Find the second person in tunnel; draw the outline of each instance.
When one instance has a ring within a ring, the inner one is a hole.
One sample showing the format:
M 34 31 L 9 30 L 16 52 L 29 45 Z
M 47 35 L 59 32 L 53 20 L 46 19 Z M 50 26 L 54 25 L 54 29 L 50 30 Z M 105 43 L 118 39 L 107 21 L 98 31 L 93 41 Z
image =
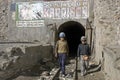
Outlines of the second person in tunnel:
M 87 70 L 89 66 L 89 62 L 90 52 L 90 48 L 86 41 L 86 37 L 84 36 L 81 37 L 81 42 L 83 43 L 79 44 L 78 48 L 77 55 L 79 59 L 78 60 L 80 59 L 80 63 L 82 64 L 80 64 L 81 68 L 81 76 L 83 76 L 87 74 Z

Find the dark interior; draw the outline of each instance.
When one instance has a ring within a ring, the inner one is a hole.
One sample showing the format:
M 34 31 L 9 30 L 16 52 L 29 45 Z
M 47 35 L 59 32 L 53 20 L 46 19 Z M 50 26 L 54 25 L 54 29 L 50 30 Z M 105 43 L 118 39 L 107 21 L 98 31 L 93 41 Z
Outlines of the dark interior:
M 69 51 L 70 51 L 69 56 L 71 57 L 75 57 L 77 54 L 77 49 L 80 42 L 81 44 L 80 40 L 81 36 L 85 35 L 85 30 L 83 26 L 79 23 L 74 21 L 71 21 L 67 22 L 61 25 L 58 30 L 58 34 L 61 32 L 65 32 L 66 36 L 66 40 L 68 41 Z

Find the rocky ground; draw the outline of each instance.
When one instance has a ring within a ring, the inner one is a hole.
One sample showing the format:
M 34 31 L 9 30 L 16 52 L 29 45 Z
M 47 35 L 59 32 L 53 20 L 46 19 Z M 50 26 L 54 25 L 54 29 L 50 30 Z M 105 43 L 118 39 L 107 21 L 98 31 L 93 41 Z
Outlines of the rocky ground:
M 105 78 L 103 72 L 101 70 L 101 65 L 96 65 L 95 63 L 91 62 L 90 63 L 90 68 L 88 70 L 86 75 L 85 76 L 81 76 L 80 69 L 80 62 L 78 62 L 77 71 L 76 76 L 76 80 L 105 80 Z
M 92 65 L 89 70 L 87 75 L 83 76 L 80 75 L 80 66 L 78 63 L 77 70 L 75 70 L 76 68 L 76 60 L 75 59 L 71 60 L 70 60 L 68 64 L 66 66 L 66 73 L 67 73 L 66 77 L 62 77 L 60 73 L 59 68 L 53 69 L 53 73 L 55 73 L 54 76 L 56 77 L 52 78 L 50 77 L 51 73 L 49 72 L 43 72 L 42 74 L 46 76 L 46 79 L 41 78 L 41 74 L 37 75 L 38 76 L 30 75 L 21 75 L 14 79 L 11 80 L 105 80 L 102 70 L 101 72 L 99 66 L 95 65 L 94 66 Z
M 51 59 L 51 60 L 47 58 L 40 59 L 39 61 L 35 63 L 35 65 L 30 67 L 30 65 L 28 66 L 29 65 L 25 66 L 21 64 L 24 64 L 26 65 L 27 62 L 25 63 L 26 58 L 27 58 L 28 61 L 28 56 L 24 59 L 23 58 L 26 54 L 25 55 L 24 50 L 19 47 L 14 47 L 12 48 L 11 48 L 5 51 L 1 51 L 0 54 L 0 80 L 105 80 L 103 73 L 101 70 L 101 65 L 96 65 L 95 62 L 90 62 L 90 67 L 88 71 L 88 74 L 84 76 L 81 76 L 80 73 L 80 61 L 79 61 L 74 58 L 68 58 L 66 64 L 66 76 L 64 77 L 61 76 L 58 63 L 57 60 L 58 59 Z M 32 63 L 31 60 L 30 63 Z M 21 60 L 21 63 L 20 62 Z
M 80 73 L 78 73 L 78 80 L 105 80 L 103 73 L 100 71 L 98 72 L 91 73 L 85 76 L 80 76 Z
M 57 60 L 57 59 L 50 60 L 46 58 L 41 59 L 40 61 L 36 63 L 33 67 L 24 67 L 18 68 L 23 65 L 18 62 L 20 62 L 19 60 L 25 55 L 21 48 L 18 47 L 14 47 L 9 50 L 8 49 L 5 53 L 4 51 L 0 52 L 0 80 L 105 80 L 102 71 L 100 71 L 100 66 L 95 65 L 95 63 L 92 63 L 90 69 L 89 67 L 88 74 L 85 76 L 81 76 L 80 73 L 80 62 L 74 58 L 68 58 L 66 62 L 66 75 L 64 78 L 60 73 L 59 66 Z M 22 62 L 23 64 L 23 61 Z M 19 66 L 16 66 L 17 65 Z
M 72 58 L 68 58 L 66 62 L 66 75 L 64 78 L 60 73 L 59 66 L 57 62 L 57 59 L 50 60 L 46 58 L 43 59 L 38 62 L 37 63 L 37 64 L 32 67 L 24 69 L 25 70 L 19 69 L 20 68 L 18 67 L 22 65 L 17 66 L 13 67 L 12 65 L 17 65 L 16 63 L 20 62 L 18 60 L 25 54 L 22 51 L 22 49 L 18 47 L 14 47 L 12 48 L 7 52 L 0 52 L 0 80 L 105 80 L 102 71 L 100 71 L 101 67 L 100 69 L 101 66 L 98 65 L 98 66 L 93 63 L 91 64 L 87 75 L 83 76 L 80 75 L 80 62 L 77 60 L 73 58 L 72 60 Z
M 46 62 L 41 63 L 43 64 L 39 63 L 30 69 L 27 70 L 22 72 L 18 75 L 8 80 L 53 80 L 54 77 L 59 70 L 58 65 L 53 61 L 54 62 L 48 61 L 49 62 L 44 61 Z

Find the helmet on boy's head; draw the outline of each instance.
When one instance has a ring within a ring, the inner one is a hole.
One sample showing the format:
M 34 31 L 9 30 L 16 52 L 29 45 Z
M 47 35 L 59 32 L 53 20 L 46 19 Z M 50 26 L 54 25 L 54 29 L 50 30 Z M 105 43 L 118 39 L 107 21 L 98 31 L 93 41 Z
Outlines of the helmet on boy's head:
M 64 38 L 65 37 L 65 33 L 64 32 L 60 32 L 59 37 L 60 38 Z
M 86 38 L 87 37 L 83 36 L 81 37 L 81 41 L 86 40 Z

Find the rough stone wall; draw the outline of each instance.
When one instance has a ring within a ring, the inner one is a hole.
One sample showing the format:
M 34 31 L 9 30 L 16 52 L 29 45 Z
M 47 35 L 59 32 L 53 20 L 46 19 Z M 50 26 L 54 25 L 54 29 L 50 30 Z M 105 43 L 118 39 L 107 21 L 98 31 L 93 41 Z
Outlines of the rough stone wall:
M 2 40 L 6 39 L 6 30 L 7 32 L 6 28 L 8 27 L 8 0 L 0 0 L 0 40 Z
M 102 52 L 103 47 L 117 44 L 120 38 L 119 39 L 119 34 L 120 18 L 120 1 L 118 0 L 95 0 L 94 3 L 95 4 L 94 7 L 94 25 L 96 29 L 96 50 L 97 54 L 96 52 L 97 56 L 96 54 L 97 59 L 102 58 L 100 57 Z
M 116 65 L 119 65 L 119 58 L 117 58 L 119 53 L 120 52 L 116 53 L 118 52 L 113 52 L 110 53 L 103 50 L 103 48 L 109 47 L 107 48 L 112 47 L 107 51 L 111 50 L 113 51 L 113 50 L 115 47 L 113 49 L 113 46 L 120 45 L 120 17 L 120 0 L 94 0 L 94 25 L 96 34 L 95 37 L 96 37 L 95 44 L 96 55 L 95 58 L 98 63 L 99 61 L 104 59 L 105 61 L 104 60 L 104 65 L 105 71 L 109 77 L 109 80 L 111 80 L 120 79 L 117 74 L 119 73 L 119 70 L 118 70 L 114 68 L 115 64 L 112 64 L 117 62 L 118 64 Z M 117 48 L 116 51 L 118 50 Z
M 119 52 L 120 52 L 119 48 L 120 46 L 113 46 L 109 48 L 104 48 L 104 51 L 103 49 L 105 59 L 104 60 L 104 68 L 105 76 L 106 80 L 119 80 L 120 78 L 119 73 L 120 75 L 120 56 Z

